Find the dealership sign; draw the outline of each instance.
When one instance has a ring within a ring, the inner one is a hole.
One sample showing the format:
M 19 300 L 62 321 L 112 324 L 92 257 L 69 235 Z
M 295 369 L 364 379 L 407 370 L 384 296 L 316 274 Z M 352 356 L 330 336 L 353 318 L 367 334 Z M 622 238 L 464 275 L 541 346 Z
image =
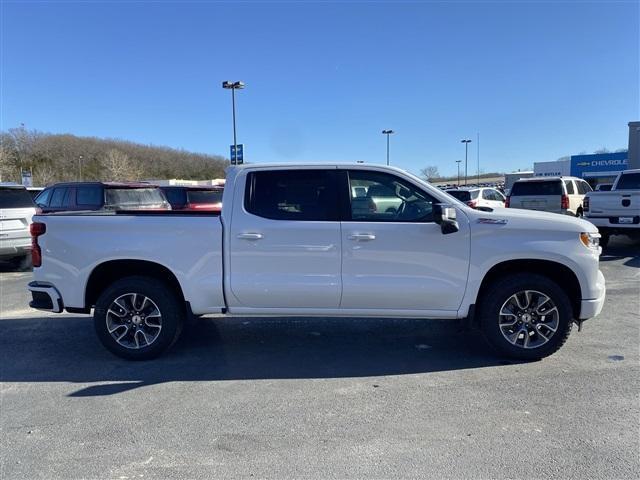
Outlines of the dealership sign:
M 583 178 L 584 174 L 600 172 L 616 172 L 628 169 L 628 151 L 621 152 L 585 155 L 576 155 L 571 157 L 571 175 Z

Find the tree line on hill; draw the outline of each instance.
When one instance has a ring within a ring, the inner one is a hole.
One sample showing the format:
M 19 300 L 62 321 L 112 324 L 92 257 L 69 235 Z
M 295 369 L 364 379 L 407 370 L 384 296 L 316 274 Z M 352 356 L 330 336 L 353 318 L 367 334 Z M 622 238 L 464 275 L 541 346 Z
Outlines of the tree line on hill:
M 0 182 L 21 182 L 21 171 L 31 171 L 34 186 L 43 186 L 62 181 L 90 180 L 111 181 L 130 181 L 134 180 L 180 178 L 185 179 L 211 179 L 224 177 L 224 169 L 230 164 L 223 156 L 195 153 L 166 147 L 147 145 L 116 139 L 103 139 L 92 137 L 80 137 L 69 134 L 51 134 L 27 129 L 21 126 L 0 132 Z

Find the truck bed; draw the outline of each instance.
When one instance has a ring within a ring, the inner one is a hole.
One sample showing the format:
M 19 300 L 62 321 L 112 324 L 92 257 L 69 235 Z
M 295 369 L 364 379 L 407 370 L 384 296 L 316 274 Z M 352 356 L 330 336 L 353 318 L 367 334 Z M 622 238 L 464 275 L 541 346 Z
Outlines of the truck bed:
M 161 265 L 169 269 L 181 285 L 185 299 L 195 314 L 217 313 L 224 309 L 222 253 L 222 226 L 219 215 L 215 212 L 153 211 L 121 211 L 117 212 L 80 212 L 60 213 L 34 216 L 34 221 L 45 223 L 47 232 L 38 239 L 43 252 L 43 268 L 34 269 L 34 282 L 55 285 L 64 300 L 64 308 L 81 308 L 85 306 L 84 297 L 87 283 L 96 266 L 107 261 L 125 258 L 141 261 L 139 275 L 145 275 L 145 267 L 152 268 L 152 264 Z

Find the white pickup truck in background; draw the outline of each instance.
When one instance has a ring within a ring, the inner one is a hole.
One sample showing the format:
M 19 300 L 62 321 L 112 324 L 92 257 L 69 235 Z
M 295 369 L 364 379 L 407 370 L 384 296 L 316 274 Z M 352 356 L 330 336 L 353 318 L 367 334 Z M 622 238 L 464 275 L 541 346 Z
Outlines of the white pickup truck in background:
M 605 299 L 605 282 L 599 267 L 598 229 L 584 220 L 542 212 L 507 210 L 489 212 L 475 211 L 444 192 L 399 169 L 380 165 L 250 165 L 228 169 L 221 214 L 190 212 L 118 212 L 60 213 L 33 217 L 34 280 L 29 284 L 34 308 L 58 312 L 90 313 L 93 308 L 95 330 L 104 346 L 117 355 L 132 359 L 149 359 L 162 353 L 177 340 L 186 316 L 204 314 L 355 317 L 360 316 L 468 319 L 478 325 L 491 345 L 501 354 L 522 359 L 536 359 L 552 354 L 564 344 L 574 322 L 580 323 L 600 313 Z M 366 201 L 368 190 L 393 192 L 396 207 L 379 209 L 374 202 Z
M 601 234 L 600 244 L 604 247 L 608 244 L 610 235 L 618 234 L 627 235 L 631 237 L 640 237 L 640 169 L 622 171 L 616 179 L 610 191 L 599 191 L 587 193 L 583 205 L 584 217 L 598 228 Z

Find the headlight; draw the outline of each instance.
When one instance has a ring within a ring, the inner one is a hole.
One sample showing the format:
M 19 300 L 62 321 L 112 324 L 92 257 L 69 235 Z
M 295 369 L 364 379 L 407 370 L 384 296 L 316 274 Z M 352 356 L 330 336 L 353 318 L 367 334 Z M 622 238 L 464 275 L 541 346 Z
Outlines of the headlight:
M 599 233 L 582 232 L 580 235 L 580 239 L 583 244 L 587 247 L 594 250 L 598 250 L 599 246 L 599 240 L 601 236 Z

